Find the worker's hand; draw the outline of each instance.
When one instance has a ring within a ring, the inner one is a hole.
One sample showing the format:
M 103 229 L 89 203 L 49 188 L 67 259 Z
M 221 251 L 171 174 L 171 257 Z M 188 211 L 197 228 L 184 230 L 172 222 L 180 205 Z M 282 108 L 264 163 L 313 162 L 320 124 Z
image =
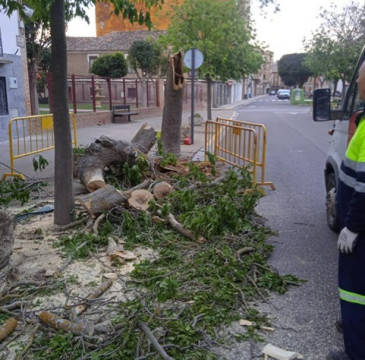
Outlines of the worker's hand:
M 340 252 L 348 254 L 352 252 L 355 246 L 358 234 L 351 231 L 346 227 L 344 227 L 340 233 L 339 236 L 337 244 L 337 248 L 338 248 Z

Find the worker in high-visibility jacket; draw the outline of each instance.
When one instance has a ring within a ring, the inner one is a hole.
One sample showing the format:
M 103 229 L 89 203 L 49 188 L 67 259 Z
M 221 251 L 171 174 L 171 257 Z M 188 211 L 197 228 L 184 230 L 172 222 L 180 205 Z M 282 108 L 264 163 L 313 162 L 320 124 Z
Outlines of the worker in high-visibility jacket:
M 348 146 L 345 157 L 341 165 L 338 187 L 336 197 L 336 205 L 342 229 L 337 242 L 339 253 L 339 289 L 342 325 L 344 338 L 345 352 L 332 352 L 327 356 L 327 360 L 365 360 L 365 113 L 361 113 L 356 120 L 357 128 Z M 358 92 L 360 99 L 365 100 L 365 61 L 360 67 L 357 81 L 358 85 Z

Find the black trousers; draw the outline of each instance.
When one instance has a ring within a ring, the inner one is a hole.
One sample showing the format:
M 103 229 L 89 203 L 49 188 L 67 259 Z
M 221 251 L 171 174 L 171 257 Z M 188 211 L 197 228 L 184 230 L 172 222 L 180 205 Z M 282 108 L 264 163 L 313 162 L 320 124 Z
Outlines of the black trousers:
M 345 351 L 351 360 L 365 360 L 365 235 L 358 238 L 353 254 L 339 254 L 339 282 L 341 301 L 340 299 L 342 323 L 343 327 Z M 341 289 L 346 293 L 343 297 L 341 294 Z

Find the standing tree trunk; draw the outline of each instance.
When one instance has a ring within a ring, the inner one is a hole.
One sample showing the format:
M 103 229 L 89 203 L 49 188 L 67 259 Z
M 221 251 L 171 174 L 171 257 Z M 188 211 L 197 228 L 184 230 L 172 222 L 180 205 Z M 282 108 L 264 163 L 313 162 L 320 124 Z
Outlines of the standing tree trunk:
M 183 62 L 182 53 L 179 52 L 169 57 L 166 86 L 165 91 L 165 101 L 164 105 L 161 130 L 162 128 L 162 134 L 161 138 L 164 152 L 172 153 L 178 156 L 180 155 L 180 131 L 182 119 L 184 85 L 185 83 L 183 75 Z
M 7 271 L 11 255 L 12 255 L 14 240 L 14 222 L 12 218 L 7 214 L 3 212 L 0 212 L 0 284 L 3 283 L 4 279 L 7 275 Z
M 32 115 L 38 115 L 39 113 L 39 105 L 37 89 L 37 80 L 38 62 L 34 59 L 33 58 L 28 66 L 29 71 L 30 87 L 30 99 L 31 103 Z
M 141 100 L 142 106 L 143 108 L 147 108 L 147 81 L 146 79 L 143 75 L 139 78 L 141 82 Z
M 64 225 L 71 222 L 74 205 L 73 182 L 72 157 L 72 144 L 71 129 L 69 119 L 69 114 L 67 94 L 67 66 L 66 47 L 64 7 L 64 0 L 54 0 L 51 6 L 50 15 L 50 23 L 52 44 L 51 51 L 51 61 L 53 84 L 52 88 L 53 102 L 54 135 L 55 137 L 55 170 L 54 175 L 55 197 L 55 202 L 54 223 L 60 225 Z
M 212 82 L 211 78 L 208 77 L 207 80 L 207 120 L 212 120 L 212 99 L 211 88 Z

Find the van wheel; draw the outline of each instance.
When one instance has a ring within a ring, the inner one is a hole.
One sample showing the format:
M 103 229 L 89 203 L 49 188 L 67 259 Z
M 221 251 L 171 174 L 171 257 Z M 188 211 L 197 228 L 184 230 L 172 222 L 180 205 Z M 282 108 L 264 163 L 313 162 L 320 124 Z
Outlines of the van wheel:
M 326 187 L 327 191 L 326 198 L 326 207 L 327 219 L 327 223 L 330 229 L 336 232 L 339 232 L 339 219 L 337 214 L 335 201 L 336 197 L 336 181 L 334 173 L 328 173 L 326 177 Z

